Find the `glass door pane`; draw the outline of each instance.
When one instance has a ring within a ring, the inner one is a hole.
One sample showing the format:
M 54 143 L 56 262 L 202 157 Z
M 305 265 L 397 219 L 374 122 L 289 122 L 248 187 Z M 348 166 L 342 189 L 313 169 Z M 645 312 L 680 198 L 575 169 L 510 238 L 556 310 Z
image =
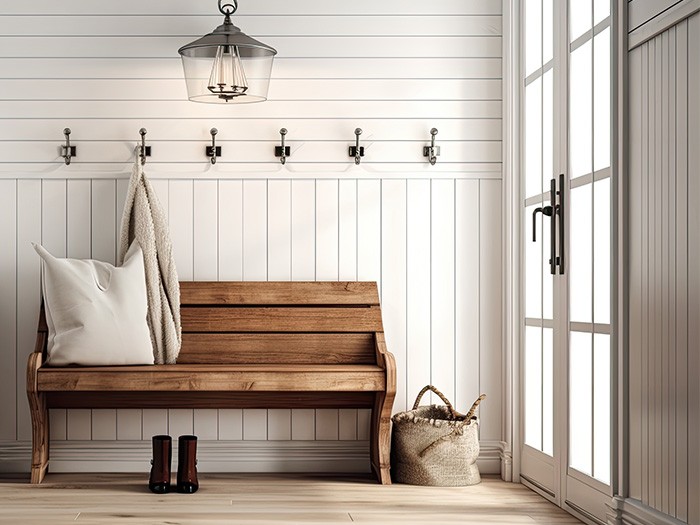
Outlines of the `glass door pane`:
M 523 171 L 524 200 L 522 210 L 527 241 L 523 246 L 524 268 L 524 396 L 525 414 L 524 443 L 532 449 L 550 457 L 553 453 L 553 312 L 553 279 L 549 271 L 550 218 L 537 213 L 535 228 L 537 242 L 532 242 L 533 211 L 549 204 L 549 182 L 553 175 L 554 148 L 553 144 L 554 116 L 553 28 L 554 6 L 553 0 L 534 0 L 524 3 L 525 17 L 523 30 L 525 71 L 523 82 L 523 124 L 524 128 Z
M 568 124 L 569 136 L 568 152 L 569 166 L 569 214 L 566 221 L 569 226 L 568 325 L 568 441 L 567 478 L 564 497 L 575 505 L 592 513 L 597 506 L 591 502 L 607 495 L 611 469 L 611 355 L 610 349 L 611 317 L 611 94 L 611 37 L 609 0 L 570 0 Z M 585 498 L 581 496 L 581 485 L 588 487 Z M 569 492 L 570 485 L 578 488 Z

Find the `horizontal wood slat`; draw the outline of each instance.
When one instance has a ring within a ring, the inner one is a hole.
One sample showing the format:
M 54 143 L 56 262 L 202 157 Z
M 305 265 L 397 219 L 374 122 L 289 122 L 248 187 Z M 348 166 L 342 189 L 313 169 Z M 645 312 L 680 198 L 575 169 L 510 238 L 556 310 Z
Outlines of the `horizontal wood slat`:
M 197 282 L 181 281 L 180 286 L 182 305 L 302 305 L 306 304 L 321 305 L 380 305 L 376 282 L 209 282 Z
M 343 16 L 361 13 L 369 15 L 385 15 L 394 16 L 398 13 L 409 15 L 470 15 L 474 14 L 501 15 L 501 2 L 486 2 L 482 0 L 443 0 L 431 3 L 415 0 L 355 0 L 351 2 L 320 2 L 316 0 L 301 0 L 294 2 L 287 0 L 266 0 L 251 2 L 241 2 L 233 20 L 252 15 L 285 15 L 293 17 L 327 15 Z M 123 0 L 114 3 L 96 2 L 92 0 L 67 0 L 57 3 L 53 0 L 35 0 L 31 2 L 0 2 L 0 14 L 9 15 L 31 15 L 38 13 L 45 15 L 122 15 L 126 13 L 138 13 L 142 15 L 192 15 L 196 16 L 216 14 L 216 6 L 208 2 L 198 2 L 190 0 Z M 246 18 L 241 18 L 241 26 Z
M 292 23 L 287 15 L 252 15 L 244 18 L 245 32 L 258 38 L 281 35 L 288 36 L 369 36 L 382 35 L 409 36 L 460 35 L 485 36 L 501 34 L 501 17 L 497 15 L 487 16 L 479 15 L 475 16 L 463 15 L 421 17 L 401 15 L 392 16 L 392 24 L 387 24 L 385 18 L 367 14 L 345 16 L 328 16 L 296 17 Z M 57 25 L 55 16 L 40 15 L 0 17 L 0 35 L 11 36 L 112 36 L 116 37 L 133 36 L 186 36 L 195 39 L 221 24 L 222 19 L 217 10 L 209 14 L 197 16 L 173 16 L 165 14 L 155 17 L 134 15 L 118 16 L 87 16 L 65 17 Z
M 314 37 L 270 36 L 265 38 L 265 43 L 277 49 L 280 57 L 298 57 L 302 58 L 323 57 L 452 57 L 459 58 L 482 57 L 498 58 L 502 53 L 501 36 L 440 36 L 421 38 L 401 36 L 343 37 Z M 177 49 L 193 40 L 192 36 L 178 37 L 95 37 L 0 37 L 0 57 L 68 58 L 73 57 L 112 58 L 164 58 L 173 56 Z
M 404 162 L 413 164 L 413 169 L 422 167 L 426 163 L 422 148 L 430 141 L 396 142 L 376 136 L 377 142 L 370 138 L 366 145 L 366 162 L 372 160 L 384 163 Z M 443 143 L 440 164 L 501 162 L 502 156 L 502 145 L 500 141 L 474 141 L 470 142 L 452 142 L 448 145 Z M 300 163 L 318 164 L 338 162 L 347 166 L 349 141 L 323 142 L 313 142 L 289 140 L 288 144 L 296 166 Z M 133 144 L 130 140 L 83 143 L 71 140 L 79 148 L 80 156 L 75 159 L 74 163 L 128 163 L 133 157 Z M 23 162 L 42 163 L 62 161 L 57 145 L 38 142 L 6 141 L 0 143 L 0 156 L 6 163 Z M 150 162 L 162 159 L 175 163 L 193 162 L 202 164 L 206 162 L 205 147 L 211 144 L 211 137 L 208 142 L 204 140 L 170 141 L 149 141 L 153 149 L 153 158 Z M 279 141 L 270 140 L 265 142 L 236 142 L 216 139 L 223 151 L 219 162 L 254 163 L 263 158 L 275 163 L 274 148 Z
M 275 61 L 271 80 L 291 79 L 405 79 L 409 70 L 411 79 L 437 79 L 502 78 L 502 61 L 500 57 L 444 58 L 399 57 L 290 58 L 277 57 Z M 182 65 L 178 56 L 156 60 L 145 58 L 54 58 L 49 60 L 40 58 L 0 58 L 0 70 L 5 72 L 5 78 L 29 79 L 34 78 L 75 79 L 182 79 Z
M 446 119 L 416 119 L 406 118 L 387 120 L 355 120 L 350 124 L 341 121 L 318 119 L 297 119 L 284 121 L 285 126 L 289 131 L 286 142 L 305 142 L 320 141 L 325 142 L 342 141 L 349 144 L 348 131 L 352 137 L 352 126 L 360 126 L 373 142 L 388 140 L 393 142 L 404 141 L 419 141 L 424 144 L 429 143 L 429 129 L 436 126 L 447 138 L 440 142 L 477 141 L 500 141 L 502 125 L 501 119 L 477 119 L 466 121 Z M 161 141 L 175 141 L 184 142 L 183 136 L 206 141 L 212 124 L 210 119 L 173 120 L 151 119 L 118 120 L 110 121 L 68 119 L 61 124 L 71 128 L 71 143 L 84 144 L 100 141 L 108 141 L 134 143 L 140 125 L 146 127 L 150 143 L 159 146 Z M 217 118 L 216 125 L 221 137 L 216 140 L 243 142 L 263 141 L 271 143 L 279 143 L 279 135 L 274 123 L 263 120 L 253 120 L 242 126 L 234 119 Z M 4 119 L 0 131 L 0 141 L 46 141 L 57 143 L 55 122 L 47 119 Z
M 232 334 L 195 334 L 185 333 L 177 364 L 217 364 L 279 363 L 302 364 L 372 364 L 377 362 L 374 353 L 374 337 L 372 333 L 348 334 L 286 334 L 254 333 Z
M 261 105 L 247 104 L 234 107 L 220 107 L 210 104 L 195 105 L 188 101 L 117 101 L 101 101 L 0 101 L 0 113 L 5 118 L 25 118 L 29 115 L 40 115 L 44 118 L 70 119 L 81 118 L 107 119 L 192 118 L 203 118 L 216 119 L 229 117 L 258 119 L 263 118 L 279 119 L 296 118 L 332 118 L 336 119 L 389 118 L 438 118 L 466 119 L 471 118 L 502 118 L 502 103 L 498 101 L 439 101 L 419 105 L 412 101 L 300 101 L 293 104 L 283 101 L 268 101 Z M 350 143 L 353 137 L 351 124 Z
M 474 79 L 446 79 L 437 84 L 431 79 L 359 79 L 281 79 L 271 82 L 268 97 L 270 101 L 314 100 L 501 100 L 501 79 Z M 0 96 L 5 100 L 161 100 L 181 101 L 187 98 L 186 86 L 182 78 L 168 79 L 130 79 L 96 79 L 82 80 L 78 83 L 71 79 L 44 79 L 40 82 L 29 82 L 25 79 L 0 79 Z
M 213 367 L 209 365 L 178 365 L 83 368 L 42 368 L 38 374 L 38 387 L 40 391 L 109 391 L 167 392 L 172 391 L 322 391 L 382 391 L 385 387 L 385 372 L 381 367 L 372 365 L 224 365 Z
M 306 307 L 246 307 L 236 308 L 234 313 L 229 308 L 213 307 L 185 307 L 181 309 L 182 327 L 183 332 L 354 332 L 362 332 L 383 331 L 380 310 L 376 307 L 339 308 L 325 307 L 312 308 Z
M 47 392 L 46 396 L 48 408 L 140 408 L 145 409 L 178 407 L 183 408 L 255 408 L 259 409 L 280 408 L 372 408 L 376 392 L 335 392 L 328 394 L 321 392 L 262 392 L 258 391 L 240 392 L 226 392 L 176 391 L 168 392 L 110 392 L 88 393 L 81 391 Z

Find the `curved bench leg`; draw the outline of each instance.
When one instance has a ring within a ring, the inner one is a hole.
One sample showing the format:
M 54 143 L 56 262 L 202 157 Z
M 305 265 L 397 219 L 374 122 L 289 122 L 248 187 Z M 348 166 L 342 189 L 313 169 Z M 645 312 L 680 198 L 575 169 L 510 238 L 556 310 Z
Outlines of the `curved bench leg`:
M 32 426 L 32 452 L 31 475 L 31 484 L 37 484 L 41 483 L 48 469 L 49 455 L 49 414 L 45 394 L 38 391 L 37 383 L 38 371 L 42 361 L 42 352 L 36 352 L 29 355 L 27 370 L 27 393 L 30 410 Z
M 372 468 L 380 484 L 391 485 L 390 466 L 391 422 L 391 411 L 393 404 L 393 397 L 384 392 L 376 393 L 372 414 L 370 444 L 370 452 Z
M 48 469 L 49 457 L 49 416 L 44 395 L 34 392 L 30 392 L 28 397 L 30 406 L 32 425 L 32 449 L 31 484 L 41 484 Z

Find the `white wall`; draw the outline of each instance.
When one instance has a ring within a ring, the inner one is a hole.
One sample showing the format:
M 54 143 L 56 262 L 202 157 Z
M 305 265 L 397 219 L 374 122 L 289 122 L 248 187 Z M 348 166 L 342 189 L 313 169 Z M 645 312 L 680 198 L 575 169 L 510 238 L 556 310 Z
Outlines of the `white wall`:
M 642 509 L 654 509 L 688 524 L 700 524 L 700 393 L 697 374 L 700 368 L 700 286 L 698 263 L 700 256 L 700 109 L 698 95 L 700 88 L 700 13 L 669 27 L 656 28 L 659 34 L 631 50 L 629 56 L 630 105 L 629 198 L 629 496 L 640 503 Z M 653 523 L 673 523 L 657 514 Z
M 24 381 L 26 357 L 33 349 L 39 300 L 39 262 L 29 243 L 39 240 L 56 255 L 114 260 L 119 219 L 139 128 L 146 127 L 153 154 L 146 167 L 169 214 L 179 274 L 183 280 L 377 280 L 380 286 L 388 344 L 398 363 L 398 389 L 395 410 L 405 410 L 421 387 L 432 381 L 464 411 L 482 391 L 489 395 L 481 410 L 485 468 L 497 470 L 502 429 L 501 258 L 501 3 L 497 0 L 315 2 L 311 0 L 242 0 L 236 20 L 243 30 L 278 48 L 268 102 L 236 107 L 188 103 L 177 48 L 221 23 L 214 1 L 163 0 L 107 2 L 35 0 L 0 4 L 0 295 L 0 469 L 14 468 L 27 457 L 30 428 Z M 315 449 L 301 445 L 312 439 L 339 443 L 314 469 L 367 469 L 364 458 L 369 422 L 367 411 L 345 410 L 81 410 L 51 412 L 53 470 L 100 469 L 99 459 L 109 460 L 105 469 L 136 469 L 153 433 L 196 433 L 204 440 L 227 442 L 234 451 L 236 441 L 285 442 L 307 459 Z M 67 167 L 58 156 L 63 127 L 70 127 L 79 156 Z M 421 156 L 431 127 L 438 127 L 442 155 L 434 167 Z M 353 168 L 346 152 L 359 125 L 367 152 L 361 168 Z M 218 127 L 223 156 L 213 168 L 203 155 L 211 127 Z M 289 450 L 271 442 L 261 468 L 294 470 L 281 460 Z M 272 155 L 283 126 L 293 153 L 285 170 Z M 239 457 L 222 465 L 238 469 L 254 468 Z M 83 459 L 74 451 L 93 448 L 104 452 Z

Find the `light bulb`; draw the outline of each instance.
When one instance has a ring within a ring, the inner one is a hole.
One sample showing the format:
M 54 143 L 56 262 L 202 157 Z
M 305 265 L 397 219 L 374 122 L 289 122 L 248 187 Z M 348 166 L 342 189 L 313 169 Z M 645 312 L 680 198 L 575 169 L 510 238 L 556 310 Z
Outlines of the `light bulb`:
M 208 85 L 208 89 L 219 97 L 227 101 L 239 96 L 245 95 L 245 93 L 248 89 L 248 85 L 246 77 L 241 61 L 239 51 L 237 46 L 218 46 Z

